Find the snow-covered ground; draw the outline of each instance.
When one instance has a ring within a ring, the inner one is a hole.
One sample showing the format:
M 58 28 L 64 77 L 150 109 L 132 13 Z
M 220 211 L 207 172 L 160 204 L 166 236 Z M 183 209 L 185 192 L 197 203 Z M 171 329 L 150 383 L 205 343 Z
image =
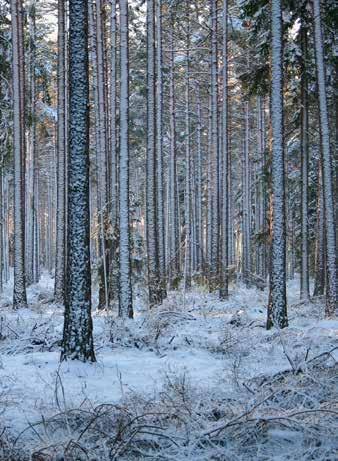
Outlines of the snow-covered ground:
M 5 430 L 8 446 L 29 447 L 30 452 L 49 453 L 49 457 L 34 458 L 41 460 L 56 459 L 61 445 L 65 454 L 65 434 L 59 435 L 56 442 L 47 428 L 49 419 L 76 409 L 95 409 L 103 405 L 122 405 L 121 402 L 150 400 L 160 405 L 164 390 L 174 383 L 189 383 L 189 395 L 196 393 L 209 403 L 216 399 L 221 413 L 231 404 L 232 411 L 238 406 L 238 415 L 234 414 L 232 419 L 241 416 L 265 394 L 261 395 L 262 385 L 289 375 L 298 380 L 297 376 L 308 375 L 312 366 L 319 361 L 324 370 L 330 370 L 330 382 L 332 386 L 332 401 L 326 403 L 327 393 L 313 405 L 326 418 L 323 404 L 330 404 L 338 428 L 337 394 L 338 379 L 332 380 L 331 374 L 337 372 L 338 346 L 338 320 L 324 320 L 322 303 L 300 304 L 298 300 L 298 280 L 288 283 L 289 327 L 281 331 L 265 329 L 267 293 L 239 285 L 232 287 L 229 302 L 222 302 L 202 289 L 195 289 L 188 293 L 172 293 L 161 307 L 150 312 L 138 309 L 134 320 L 122 322 L 113 314 L 94 311 L 94 335 L 97 363 L 87 364 L 71 362 L 59 363 L 63 321 L 63 309 L 52 304 L 53 280 L 45 273 L 39 284 L 28 289 L 29 309 L 15 311 L 11 309 L 12 286 L 8 284 L 0 300 L 0 431 Z M 264 452 L 246 450 L 247 456 L 218 445 L 216 452 L 202 449 L 195 444 L 187 451 L 187 441 L 183 443 L 178 455 L 174 450 L 176 438 L 166 455 L 132 454 L 124 454 L 127 448 L 117 450 L 115 457 L 97 455 L 83 459 L 206 459 L 295 459 L 286 452 L 272 458 Z M 330 441 L 330 431 L 327 435 L 327 447 L 313 458 L 307 455 L 302 459 L 338 459 L 338 444 Z M 202 431 L 207 437 L 219 418 L 208 420 Z M 280 438 L 280 427 L 270 436 Z M 64 459 L 82 459 L 79 453 L 74 458 L 68 454 Z M 304 407 L 304 402 L 296 405 L 298 411 Z M 54 449 L 46 450 L 47 445 L 53 445 Z

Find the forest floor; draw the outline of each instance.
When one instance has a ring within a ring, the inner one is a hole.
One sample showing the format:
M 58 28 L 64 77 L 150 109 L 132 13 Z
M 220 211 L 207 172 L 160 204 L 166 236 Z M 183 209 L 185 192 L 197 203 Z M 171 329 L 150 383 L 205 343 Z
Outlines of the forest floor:
M 232 286 L 228 302 L 220 302 L 217 296 L 197 288 L 185 294 L 181 292 L 171 293 L 162 306 L 149 312 L 136 305 L 135 319 L 122 322 L 113 314 L 94 310 L 94 337 L 97 360 L 96 364 L 59 363 L 64 311 L 52 303 L 53 280 L 45 274 L 39 284 L 28 288 L 29 309 L 15 311 L 11 309 L 12 286 L 8 285 L 0 300 L 0 460 L 60 460 L 187 460 L 198 461 L 221 460 L 284 460 L 289 459 L 338 460 L 338 320 L 325 320 L 322 301 L 299 303 L 298 279 L 288 285 L 289 327 L 281 331 L 265 329 L 267 292 L 246 288 L 240 284 Z

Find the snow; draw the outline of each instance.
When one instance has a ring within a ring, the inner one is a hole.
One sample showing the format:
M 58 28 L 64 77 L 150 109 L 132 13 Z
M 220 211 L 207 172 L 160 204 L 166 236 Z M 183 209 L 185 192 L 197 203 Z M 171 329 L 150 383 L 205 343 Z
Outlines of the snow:
M 116 315 L 94 310 L 94 338 L 97 360 L 96 364 L 71 361 L 59 363 L 63 318 L 63 309 L 52 304 L 53 280 L 44 272 L 39 284 L 28 288 L 29 308 L 13 311 L 10 304 L 12 285 L 8 283 L 0 300 L 1 311 L 0 330 L 0 400 L 2 408 L 0 426 L 6 426 L 13 436 L 18 435 L 30 425 L 65 409 L 80 408 L 87 402 L 92 406 L 117 403 L 131 395 L 159 395 L 167 376 L 187 376 L 191 385 L 202 389 L 207 395 L 226 394 L 229 399 L 243 398 L 244 386 L 259 378 L 272 377 L 283 371 L 303 366 L 307 360 L 338 346 L 338 320 L 323 319 L 323 305 L 299 303 L 299 279 L 292 281 L 288 284 L 290 321 L 288 329 L 280 330 L 265 330 L 267 293 L 240 285 L 230 287 L 230 299 L 226 302 L 220 302 L 217 296 L 198 288 L 184 294 L 180 292 L 172 293 L 160 308 L 148 312 L 139 308 L 135 301 L 135 319 L 117 320 Z M 277 439 L 292 439 L 296 435 L 271 428 L 270 436 Z M 330 354 L 337 361 L 337 349 Z

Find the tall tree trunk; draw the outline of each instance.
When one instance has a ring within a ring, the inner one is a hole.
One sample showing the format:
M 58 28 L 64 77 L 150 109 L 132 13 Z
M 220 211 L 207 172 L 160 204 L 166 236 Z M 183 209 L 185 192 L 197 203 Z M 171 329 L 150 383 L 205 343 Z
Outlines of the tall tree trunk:
M 119 233 L 120 237 L 119 266 L 119 317 L 133 317 L 131 275 L 130 248 L 129 198 L 129 99 L 129 79 L 128 50 L 128 0 L 120 0 L 120 60 L 120 79 L 121 83 L 120 106 L 120 156 L 119 199 Z
M 22 0 L 11 0 L 12 34 L 12 65 L 13 87 L 13 107 L 14 167 L 14 283 L 13 306 L 15 308 L 27 307 L 25 272 L 25 168 L 25 155 L 26 151 L 25 140 L 25 102 L 24 49 Z
M 162 293 L 159 274 L 159 261 L 158 246 L 156 202 L 156 170 L 155 113 L 156 108 L 155 105 L 155 2 L 152 0 L 147 0 L 147 132 L 146 189 L 146 230 L 147 248 L 148 272 L 149 306 L 152 307 L 162 302 Z
M 174 41 L 173 34 L 174 22 L 172 12 L 170 18 L 169 37 L 169 45 L 170 49 L 169 64 L 169 110 L 170 132 L 169 176 L 168 180 L 169 184 L 168 191 L 169 196 L 168 201 L 168 232 L 169 234 L 168 239 L 169 255 L 168 253 L 169 275 L 168 277 L 170 290 L 176 287 L 180 269 L 180 256 L 179 235 L 178 208 L 177 204 L 178 200 L 177 185 L 176 146 L 176 128 L 175 105 L 175 92 L 174 69 Z
M 112 231 L 111 254 L 109 269 L 109 299 L 114 300 L 118 298 L 119 284 L 119 270 L 118 251 L 119 241 L 118 218 L 118 164 L 117 141 L 117 125 L 116 120 L 117 116 L 116 112 L 117 104 L 117 87 L 116 83 L 117 77 L 117 31 L 116 8 L 116 0 L 112 0 L 111 5 L 111 69 L 110 90 L 111 134 L 111 162 L 110 160 L 111 170 L 110 174 L 111 182 L 111 219 Z
M 301 268 L 300 291 L 300 299 L 307 301 L 309 298 L 309 248 L 308 225 L 308 128 L 308 90 L 306 62 L 307 56 L 307 31 L 303 25 L 301 28 L 302 65 L 301 86 Z
M 67 278 L 64 327 L 61 360 L 72 359 L 78 359 L 84 361 L 95 361 L 92 332 L 91 303 L 90 234 L 89 191 L 89 103 L 88 92 L 89 88 L 88 63 L 88 6 L 86 0 L 71 0 L 69 7 L 69 144 L 68 167 L 68 221 L 67 250 Z
M 185 260 L 184 281 L 185 288 L 191 288 L 191 260 L 192 256 L 191 253 L 192 235 L 191 212 L 191 178 L 190 129 L 190 55 L 189 51 L 190 45 L 190 29 L 189 8 L 189 4 L 186 2 L 186 21 L 187 19 L 186 46 L 187 50 L 185 64 L 185 190 L 184 211 L 185 233 Z
M 104 41 L 102 17 L 102 0 L 95 0 L 96 6 L 96 63 L 97 70 L 96 74 L 97 78 L 98 106 L 97 117 L 98 115 L 98 125 L 97 123 L 99 141 L 98 152 L 98 195 L 100 247 L 101 253 L 100 269 L 99 273 L 101 278 L 100 285 L 99 307 L 103 307 L 108 308 L 108 265 L 106 247 L 107 247 L 106 240 L 107 206 L 108 193 L 107 178 L 107 146 L 106 129 L 107 125 L 106 120 L 106 110 L 105 91 L 104 46 L 103 41 Z
M 66 125 L 65 109 L 66 103 L 65 80 L 65 38 L 66 34 L 65 25 L 65 9 L 63 0 L 58 0 L 58 66 L 57 75 L 58 95 L 57 108 L 58 112 L 57 125 L 57 200 L 56 223 L 56 251 L 55 274 L 54 299 L 56 303 L 64 304 L 65 288 L 65 246 L 66 240 L 65 185 L 66 161 L 66 135 L 65 137 Z
M 281 329 L 288 325 L 287 314 L 286 285 L 286 241 L 285 218 L 285 177 L 284 154 L 283 125 L 283 49 L 282 26 L 282 9 L 280 0 L 271 0 L 271 7 L 272 39 L 272 53 L 271 62 L 272 66 L 271 75 L 271 115 L 272 137 L 272 185 L 272 235 L 270 271 L 270 287 L 267 324 L 268 329 L 274 325 Z
M 242 267 L 243 274 L 245 285 L 250 286 L 251 270 L 251 228 L 251 205 L 250 172 L 251 169 L 249 155 L 249 104 L 248 100 L 245 104 L 245 120 L 244 141 L 243 154 L 242 185 L 242 192 L 243 196 L 242 201 L 243 216 L 242 217 L 243 226 Z
M 228 289 L 229 280 L 228 279 L 229 253 L 229 165 L 228 152 L 229 148 L 228 131 L 228 63 L 228 0 L 223 0 L 223 75 L 222 114 L 222 134 L 223 138 L 222 147 L 222 158 L 223 162 L 222 175 L 222 234 L 222 280 L 220 292 L 220 298 L 224 300 L 227 299 L 229 294 Z
M 324 196 L 322 180 L 322 172 L 321 161 L 319 165 L 318 182 L 317 211 L 316 245 L 315 250 L 315 279 L 313 296 L 323 296 L 325 291 L 326 268 L 325 265 L 325 227 L 324 222 L 325 218 L 324 213 Z
M 196 269 L 200 272 L 202 268 L 203 258 L 203 234 L 202 211 L 202 123 L 201 102 L 200 87 L 197 83 L 196 97 L 196 101 L 197 125 L 197 144 L 196 179 L 196 201 L 195 199 L 196 207 L 196 237 L 195 235 L 196 243 Z
M 163 163 L 163 97 L 162 54 L 162 0 L 154 0 L 156 3 L 156 36 L 157 40 L 156 57 L 157 78 L 156 97 L 156 103 L 157 107 L 156 116 L 156 153 L 157 195 L 157 224 L 160 278 L 163 299 L 166 295 L 166 266 L 165 243 L 165 232 L 164 209 L 164 186 Z
M 211 108 L 210 106 L 211 113 L 210 126 L 211 130 L 210 137 L 210 160 L 211 164 L 210 179 L 210 192 L 212 196 L 210 203 L 211 207 L 210 246 L 210 265 L 209 270 L 210 274 L 209 278 L 210 288 L 211 291 L 218 287 L 219 265 L 220 258 L 219 251 L 219 148 L 218 125 L 218 101 L 217 58 L 217 17 L 216 0 L 210 0 L 211 32 L 211 55 L 210 59 L 211 85 Z
M 265 174 L 266 163 L 265 154 L 265 134 L 264 111 L 264 100 L 260 95 L 257 99 L 258 127 L 258 186 L 257 185 L 258 193 L 258 215 L 259 213 L 258 221 L 259 241 L 257 245 L 258 273 L 265 281 L 266 277 L 266 256 L 267 252 L 266 239 L 266 213 L 267 215 L 266 204 L 267 200 L 266 198 L 267 192 Z
M 327 286 L 326 291 L 326 305 L 325 310 L 326 316 L 331 316 L 335 314 L 337 300 L 336 279 L 336 239 L 334 198 L 333 181 L 332 154 L 330 145 L 329 126 L 326 89 L 326 81 L 323 46 L 320 5 L 320 0 L 313 0 L 314 26 L 316 65 L 318 89 L 319 98 L 318 103 L 320 123 L 321 151 L 323 178 L 324 202 L 326 245 Z

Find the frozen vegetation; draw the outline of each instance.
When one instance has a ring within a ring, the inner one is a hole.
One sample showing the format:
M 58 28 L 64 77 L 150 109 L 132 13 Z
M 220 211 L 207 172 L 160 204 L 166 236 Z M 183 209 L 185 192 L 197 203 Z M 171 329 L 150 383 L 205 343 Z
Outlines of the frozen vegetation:
M 135 320 L 122 320 L 109 312 L 93 311 L 94 340 L 98 363 L 59 362 L 64 310 L 52 304 L 53 280 L 44 274 L 39 284 L 28 289 L 29 308 L 13 311 L 11 304 L 12 285 L 8 284 L 1 299 L 0 342 L 0 434 L 0 460 L 138 460 L 142 459 L 187 460 L 250 460 L 293 459 L 335 460 L 338 454 L 338 388 L 337 369 L 338 347 L 338 320 L 324 320 L 324 305 L 321 301 L 304 304 L 298 302 L 298 280 L 289 282 L 289 328 L 265 330 L 267 292 L 230 285 L 230 299 L 225 303 L 200 288 L 187 293 L 171 292 L 160 308 L 147 312 L 135 302 Z

